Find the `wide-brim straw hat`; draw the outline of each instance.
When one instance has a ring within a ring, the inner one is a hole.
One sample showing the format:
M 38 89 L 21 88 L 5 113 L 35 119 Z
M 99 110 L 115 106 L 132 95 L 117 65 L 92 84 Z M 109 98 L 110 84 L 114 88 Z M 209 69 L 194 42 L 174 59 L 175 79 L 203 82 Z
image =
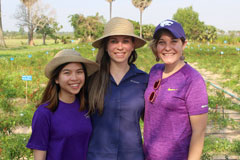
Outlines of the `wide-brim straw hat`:
M 45 76 L 48 78 L 50 78 L 52 74 L 53 71 L 59 66 L 66 63 L 75 62 L 83 63 L 85 66 L 87 71 L 87 75 L 89 76 L 95 72 L 99 69 L 99 64 L 98 64 L 83 57 L 76 51 L 72 49 L 65 49 L 60 51 L 59 51 L 50 62 L 46 65 L 45 70 Z
M 104 27 L 104 32 L 103 36 L 96 40 L 92 43 L 93 47 L 98 48 L 100 48 L 102 45 L 102 41 L 103 39 L 108 37 L 113 36 L 121 35 L 134 37 L 135 41 L 135 48 L 139 48 L 145 45 L 146 43 L 146 41 L 138 36 L 134 34 L 134 27 L 132 23 L 126 19 L 118 17 L 114 17 L 116 18 L 112 18 Z

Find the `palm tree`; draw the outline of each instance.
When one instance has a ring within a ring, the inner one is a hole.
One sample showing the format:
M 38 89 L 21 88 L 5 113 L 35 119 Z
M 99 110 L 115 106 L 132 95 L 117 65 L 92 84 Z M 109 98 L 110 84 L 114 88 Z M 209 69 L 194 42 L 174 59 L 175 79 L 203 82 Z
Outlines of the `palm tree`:
M 21 1 L 26 7 L 31 8 L 31 7 L 34 3 L 38 1 L 39 0 L 21 0 Z
M 32 5 L 38 1 L 39 0 L 19 0 L 27 7 L 28 23 L 29 21 L 28 26 L 28 44 L 32 46 L 34 45 L 33 38 L 33 26 L 31 22 L 32 21 L 31 16 L 31 9 Z
M 151 4 L 152 0 L 132 0 L 132 4 L 137 8 L 139 8 L 140 12 L 140 37 L 142 37 L 142 14 L 145 8 L 146 8 Z
M 0 46 L 6 48 L 6 44 L 5 43 L 3 34 L 2 23 L 1 10 L 1 0 L 0 1 Z
M 110 20 L 112 17 L 112 2 L 116 0 L 105 0 L 108 1 L 110 4 Z

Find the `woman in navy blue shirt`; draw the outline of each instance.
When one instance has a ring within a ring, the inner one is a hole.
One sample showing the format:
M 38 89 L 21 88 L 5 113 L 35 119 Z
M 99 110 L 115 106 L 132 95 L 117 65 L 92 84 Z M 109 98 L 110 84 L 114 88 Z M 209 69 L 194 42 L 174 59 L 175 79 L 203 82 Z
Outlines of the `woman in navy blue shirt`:
M 93 113 L 91 117 L 92 119 L 93 131 L 90 139 L 88 153 L 88 160 L 144 160 L 144 157 L 142 145 L 142 139 L 139 122 L 141 116 L 144 110 L 144 92 L 146 88 L 148 79 L 148 75 L 144 72 L 136 68 L 136 66 L 132 63 L 136 60 L 137 56 L 135 49 L 143 46 L 146 42 L 141 38 L 135 35 L 132 23 L 125 19 L 117 17 L 111 19 L 105 26 L 104 31 L 104 35 L 91 44 L 96 48 L 98 48 L 97 61 L 100 65 L 100 71 L 93 75 L 91 78 L 89 86 L 89 104 L 91 109 L 89 112 Z

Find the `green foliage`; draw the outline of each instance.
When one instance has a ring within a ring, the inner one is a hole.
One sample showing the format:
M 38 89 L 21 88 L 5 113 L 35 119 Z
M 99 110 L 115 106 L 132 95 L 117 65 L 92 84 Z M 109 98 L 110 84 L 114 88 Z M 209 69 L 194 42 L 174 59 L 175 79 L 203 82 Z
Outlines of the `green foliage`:
M 0 77 L 1 77 L 0 80 L 1 84 L 0 82 L 0 87 L 2 91 L 0 94 L 1 95 L 5 95 L 6 98 L 12 98 L 18 96 L 23 96 L 23 94 L 19 91 L 21 90 L 18 90 L 23 88 L 21 87 L 18 88 L 19 83 L 20 84 L 22 84 L 22 82 L 17 80 L 15 77 L 18 77 L 17 73 L 12 74 L 8 74 L 3 72 Z M 9 67 L 13 68 L 12 66 Z M 9 83 L 10 82 L 12 83 Z
M 144 39 L 149 41 L 152 40 L 153 34 L 155 30 L 155 26 L 153 25 L 144 25 L 142 26 L 143 32 L 143 37 Z
M 229 88 L 238 94 L 240 94 L 240 87 L 239 83 L 240 79 L 240 68 L 238 60 L 240 59 L 240 55 L 236 49 L 237 46 L 231 46 L 226 44 L 222 45 L 198 43 L 195 43 L 191 42 L 193 43 L 188 43 L 187 48 L 184 50 L 185 56 L 188 62 L 196 62 L 200 68 L 207 68 L 207 70 L 212 72 L 213 73 L 217 73 L 221 75 L 223 80 L 219 82 L 221 86 L 225 88 Z
M 7 135 L 11 134 L 13 129 L 16 125 L 15 117 L 10 114 L 6 113 L 4 114 L 0 114 L 0 135 Z
M 29 135 L 11 135 L 9 136 L 1 136 L 0 139 L 0 148 L 1 152 L 0 156 L 0 160 L 18 160 L 23 158 L 24 157 L 28 159 L 32 158 L 33 156 L 32 152 L 30 149 L 26 148 L 27 140 L 29 139 Z
M 221 154 L 230 155 L 234 155 L 232 154 L 238 155 L 240 154 L 239 150 L 240 144 L 239 146 L 240 142 L 239 140 L 235 140 L 231 142 L 229 140 L 222 138 L 218 138 L 211 136 L 209 136 L 205 138 L 203 153 L 207 153 L 211 156 L 215 154 Z
M 31 126 L 33 114 L 36 109 L 35 106 L 35 104 L 30 104 L 32 103 L 21 106 L 21 108 L 19 107 L 15 113 L 15 118 L 14 120 L 17 126 Z
M 215 27 L 213 26 L 208 25 L 204 26 L 204 31 L 203 33 L 199 35 L 198 40 L 205 42 L 208 41 L 206 42 L 211 42 L 211 43 L 215 41 L 217 38 L 217 31 Z
M 231 100 L 225 97 L 223 92 L 217 91 L 216 91 L 214 96 L 210 95 L 208 96 L 209 108 L 208 123 L 212 125 L 213 127 L 213 129 L 222 129 L 228 126 L 230 127 L 230 126 L 234 129 L 238 129 L 240 128 L 240 124 L 229 117 L 229 115 L 225 113 L 224 109 L 230 109 L 238 111 L 240 111 L 240 105 L 234 104 L 233 104 Z M 208 90 L 210 90 L 209 88 Z
M 140 35 L 140 26 L 139 22 L 138 22 L 128 19 L 133 25 L 134 27 L 134 34 L 136 35 Z
M 41 23 L 37 26 L 36 31 L 37 33 L 42 35 L 43 41 L 44 46 L 46 44 L 45 41 L 47 35 L 51 36 L 53 39 L 54 37 L 54 39 L 56 43 L 56 39 L 60 38 L 57 36 L 56 37 L 56 32 L 60 30 L 62 27 L 63 26 L 58 26 L 58 23 L 52 18 L 50 18 L 46 16 L 42 15 L 40 18 L 40 19 L 44 19 L 44 20 L 39 22 Z
M 194 40 L 206 41 L 213 42 L 217 37 L 217 29 L 213 26 L 204 25 L 204 22 L 201 22 L 199 19 L 199 14 L 193 10 L 192 6 L 184 8 L 182 8 L 178 9 L 176 13 L 173 15 L 173 19 L 181 23 L 184 29 L 187 39 Z
M 187 38 L 189 39 L 196 40 L 199 36 L 204 30 L 204 23 L 199 20 L 199 16 L 197 12 L 193 11 L 193 10 L 192 6 L 184 8 L 179 8 L 175 14 L 173 15 L 173 19 L 177 21 L 182 24 L 183 27 Z
M 103 16 L 99 16 L 98 12 L 95 16 L 89 16 L 85 18 L 84 15 L 80 14 L 76 14 L 69 16 L 72 27 L 73 25 L 74 30 L 74 34 L 75 38 L 80 38 L 80 40 L 85 42 L 87 41 L 91 41 L 101 36 L 103 32 L 105 19 L 104 21 L 104 19 Z
M 68 36 L 61 36 L 60 39 L 63 44 L 67 44 L 71 42 L 70 39 L 70 37 Z
M 14 107 L 12 106 L 9 98 L 7 98 L 3 95 L 1 95 L 0 98 L 0 109 L 1 109 L 5 112 L 10 112 L 10 113 L 14 111 Z
M 216 38 L 216 43 L 223 44 L 225 43 L 223 42 L 227 42 L 227 44 L 239 44 L 240 42 L 240 36 L 228 35 L 219 35 L 217 39 Z
M 203 151 L 201 158 L 201 160 L 212 160 L 213 156 L 208 153 L 204 152 Z
M 240 141 L 235 140 L 233 141 L 234 145 L 232 148 L 232 152 L 236 154 L 239 154 L 240 152 Z

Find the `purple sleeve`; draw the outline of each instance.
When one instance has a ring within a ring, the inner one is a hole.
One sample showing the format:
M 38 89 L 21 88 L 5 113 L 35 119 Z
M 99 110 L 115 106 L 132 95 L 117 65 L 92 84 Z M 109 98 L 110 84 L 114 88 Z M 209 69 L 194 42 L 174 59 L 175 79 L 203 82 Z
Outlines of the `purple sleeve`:
M 186 98 L 186 103 L 189 113 L 189 115 L 197 115 L 205 113 L 209 112 L 208 111 L 208 97 L 206 87 L 204 80 L 201 76 L 202 75 L 194 75 L 194 77 L 189 83 L 189 87 L 187 91 Z
M 49 136 L 50 131 L 50 127 L 51 111 L 44 107 L 42 107 L 40 106 L 35 112 L 32 121 L 32 133 L 27 145 L 28 148 L 33 149 L 42 150 L 46 151 L 48 148 L 48 143 L 50 135 Z

